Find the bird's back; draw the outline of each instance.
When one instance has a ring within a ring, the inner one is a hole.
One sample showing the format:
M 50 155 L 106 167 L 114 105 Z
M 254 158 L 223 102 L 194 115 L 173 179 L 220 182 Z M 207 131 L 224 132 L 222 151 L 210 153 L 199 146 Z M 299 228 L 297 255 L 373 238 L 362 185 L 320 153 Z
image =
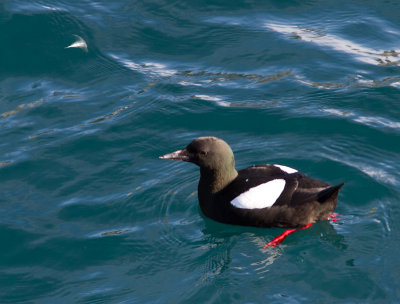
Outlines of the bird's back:
M 338 191 L 342 185 L 333 187 L 326 183 L 310 178 L 294 169 L 277 165 L 257 165 L 238 171 L 238 176 L 222 190 L 217 193 L 206 198 L 202 196 L 200 192 L 205 190 L 199 189 L 199 199 L 201 208 L 206 216 L 221 222 L 240 225 L 264 227 L 296 227 L 327 218 L 336 207 Z

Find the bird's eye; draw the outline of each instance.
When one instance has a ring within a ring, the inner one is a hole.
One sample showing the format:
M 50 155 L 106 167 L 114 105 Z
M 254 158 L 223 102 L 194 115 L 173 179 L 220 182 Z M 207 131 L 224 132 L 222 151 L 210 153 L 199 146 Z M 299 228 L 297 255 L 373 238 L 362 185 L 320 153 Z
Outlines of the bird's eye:
M 205 156 L 207 155 L 207 152 L 205 151 L 200 151 L 200 155 Z

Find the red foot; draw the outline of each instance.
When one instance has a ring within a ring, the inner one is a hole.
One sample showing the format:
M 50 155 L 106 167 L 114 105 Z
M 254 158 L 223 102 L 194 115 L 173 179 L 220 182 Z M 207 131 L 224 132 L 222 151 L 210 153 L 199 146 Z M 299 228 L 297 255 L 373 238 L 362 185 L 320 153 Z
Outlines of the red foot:
M 341 219 L 337 217 L 338 215 L 338 213 L 332 213 L 332 215 L 331 213 L 327 219 L 328 221 L 329 219 L 333 221 L 331 222 L 336 222 L 340 220 Z
M 290 229 L 285 231 L 281 234 L 277 236 L 272 240 L 265 245 L 264 246 L 263 248 L 271 247 L 275 247 L 281 243 L 287 236 L 299 230 L 305 229 L 310 227 L 313 224 L 311 223 L 308 224 L 302 227 L 295 229 Z

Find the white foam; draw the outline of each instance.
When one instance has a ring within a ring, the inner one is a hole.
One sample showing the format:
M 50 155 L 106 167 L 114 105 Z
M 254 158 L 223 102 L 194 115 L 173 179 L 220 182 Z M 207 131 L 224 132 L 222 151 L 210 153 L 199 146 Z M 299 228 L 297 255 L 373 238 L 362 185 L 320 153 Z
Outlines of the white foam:
M 277 179 L 264 183 L 248 190 L 248 191 L 241 194 L 231 201 L 231 203 L 234 207 L 242 209 L 260 209 L 270 207 L 274 204 L 279 197 L 283 191 L 286 183 L 284 179 Z

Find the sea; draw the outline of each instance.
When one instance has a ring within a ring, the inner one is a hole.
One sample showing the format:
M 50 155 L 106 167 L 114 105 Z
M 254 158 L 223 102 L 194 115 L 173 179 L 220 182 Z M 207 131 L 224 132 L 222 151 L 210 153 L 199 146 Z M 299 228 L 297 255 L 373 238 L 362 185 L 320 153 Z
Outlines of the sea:
M 400 303 L 400 1 L 342 0 L 202 0 L 101 1 L 97 0 L 0 0 L 0 303 L 290 303 Z M 288 236 L 280 246 L 262 248 L 285 229 L 279 228 L 253 228 L 216 223 L 202 215 L 197 199 L 198 167 L 189 163 L 161 160 L 159 156 L 183 148 L 198 136 L 216 136 L 225 140 L 235 153 L 237 169 L 264 163 L 285 165 L 333 185 L 346 182 L 338 197 L 337 221 L 322 221 Z

